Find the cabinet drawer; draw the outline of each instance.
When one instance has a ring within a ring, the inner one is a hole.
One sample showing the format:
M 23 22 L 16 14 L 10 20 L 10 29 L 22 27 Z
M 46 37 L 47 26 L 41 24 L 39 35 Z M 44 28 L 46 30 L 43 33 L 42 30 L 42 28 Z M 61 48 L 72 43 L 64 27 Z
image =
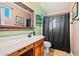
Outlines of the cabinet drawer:
M 41 40 L 40 40 L 35 43 L 35 47 L 37 47 L 45 42 L 44 41 L 43 39 Z
M 32 44 L 19 50 L 19 55 L 23 54 L 24 53 L 33 48 L 34 45 Z

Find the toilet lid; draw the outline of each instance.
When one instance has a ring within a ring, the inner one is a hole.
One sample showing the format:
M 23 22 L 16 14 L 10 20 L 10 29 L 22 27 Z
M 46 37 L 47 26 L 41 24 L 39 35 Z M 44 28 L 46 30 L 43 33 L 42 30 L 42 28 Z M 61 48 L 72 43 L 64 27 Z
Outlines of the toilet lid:
M 50 45 L 51 43 L 48 41 L 44 41 L 44 44 L 46 44 Z

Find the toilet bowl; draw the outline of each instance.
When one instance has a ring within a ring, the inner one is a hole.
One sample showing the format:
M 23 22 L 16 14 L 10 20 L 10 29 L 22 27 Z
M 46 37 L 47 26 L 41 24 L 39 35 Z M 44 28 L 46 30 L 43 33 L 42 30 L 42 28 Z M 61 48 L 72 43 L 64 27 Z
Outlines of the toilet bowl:
M 44 52 L 47 53 L 49 52 L 49 48 L 51 47 L 51 43 L 48 41 L 44 41 L 44 48 L 45 46 Z

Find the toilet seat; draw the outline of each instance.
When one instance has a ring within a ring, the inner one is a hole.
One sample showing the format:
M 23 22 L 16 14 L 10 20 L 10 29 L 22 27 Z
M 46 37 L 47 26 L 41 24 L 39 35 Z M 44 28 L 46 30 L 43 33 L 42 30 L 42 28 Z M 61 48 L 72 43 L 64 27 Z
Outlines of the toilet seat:
M 44 44 L 46 44 L 50 45 L 51 43 L 48 41 L 44 41 Z

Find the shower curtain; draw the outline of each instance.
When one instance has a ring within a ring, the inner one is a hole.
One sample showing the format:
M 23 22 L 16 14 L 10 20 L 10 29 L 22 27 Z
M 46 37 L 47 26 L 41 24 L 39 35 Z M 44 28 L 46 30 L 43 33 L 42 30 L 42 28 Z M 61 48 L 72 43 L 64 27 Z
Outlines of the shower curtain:
M 46 16 L 44 21 L 43 28 L 43 34 L 45 37 L 45 41 L 50 41 L 52 45 L 51 48 L 56 49 L 62 50 L 63 51 L 70 52 L 70 33 L 69 29 L 70 31 L 69 27 L 70 29 L 69 24 L 70 14 L 69 13 L 67 14 L 58 15 L 52 16 Z

